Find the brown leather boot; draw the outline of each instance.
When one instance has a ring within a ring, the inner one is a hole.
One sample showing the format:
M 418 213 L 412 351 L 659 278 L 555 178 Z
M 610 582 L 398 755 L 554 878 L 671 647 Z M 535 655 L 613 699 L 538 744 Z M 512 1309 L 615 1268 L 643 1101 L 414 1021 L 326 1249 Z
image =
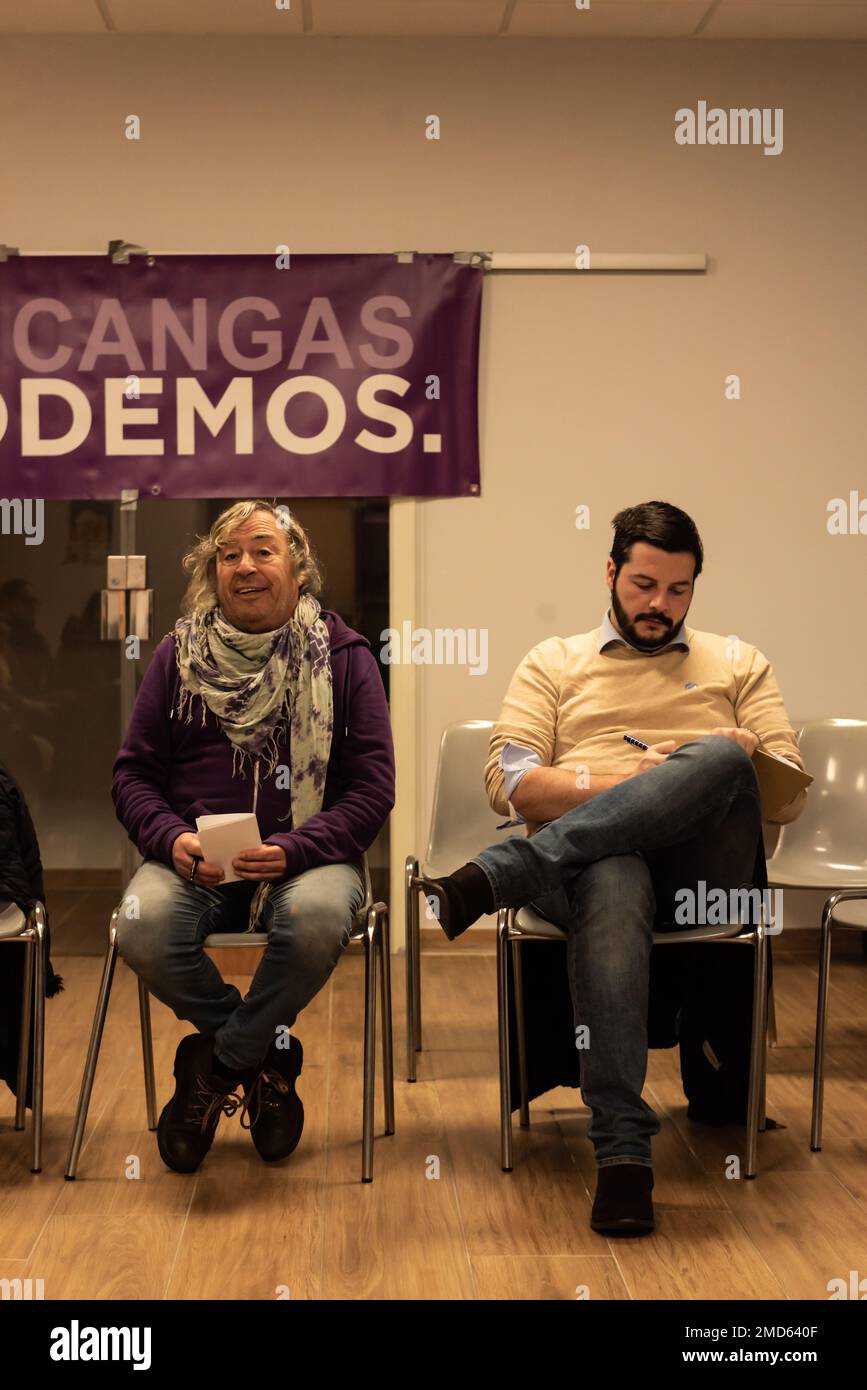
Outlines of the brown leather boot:
M 288 1049 L 280 1049 L 272 1042 L 261 1068 L 253 1081 L 244 1083 L 245 1098 L 242 1109 L 241 1127 L 250 1129 L 254 1144 L 261 1158 L 267 1162 L 276 1162 L 290 1155 L 299 1144 L 304 1122 L 304 1106 L 296 1091 L 296 1082 L 303 1066 L 303 1047 L 297 1036 L 290 1036 Z
M 213 1074 L 213 1039 L 196 1033 L 182 1039 L 177 1049 L 174 1070 L 176 1085 L 174 1095 L 164 1108 L 158 1122 L 157 1138 L 159 1153 L 167 1167 L 182 1173 L 195 1172 L 212 1146 L 218 1122 L 223 1114 L 233 1115 L 242 1101 L 234 1091 L 232 1081 Z

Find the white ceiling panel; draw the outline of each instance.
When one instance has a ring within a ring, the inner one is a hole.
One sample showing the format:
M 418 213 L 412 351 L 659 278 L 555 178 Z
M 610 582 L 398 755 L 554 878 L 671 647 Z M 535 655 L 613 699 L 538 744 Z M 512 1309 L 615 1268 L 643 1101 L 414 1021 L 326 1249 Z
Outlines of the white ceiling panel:
M 867 3 L 863 0 L 722 0 L 720 7 L 711 15 L 704 34 L 706 38 L 733 39 L 737 38 L 756 39 L 867 39 Z
M 94 0 L 0 0 L 0 33 L 88 34 L 105 32 L 105 25 Z
M 0 33 L 37 34 L 214 34 L 277 37 L 495 37 L 586 38 L 867 40 L 867 0 L 591 0 L 590 10 L 576 10 L 574 0 L 289 0 L 289 10 L 278 10 L 273 0 L 0 0 Z
M 573 0 L 518 0 L 508 28 L 508 34 L 517 37 L 600 38 L 687 38 L 693 35 L 710 8 L 710 0 L 591 0 L 590 10 L 576 10 Z
M 222 34 L 301 37 L 303 33 L 303 0 L 291 0 L 290 10 L 277 10 L 272 0 L 104 0 L 104 7 L 118 33 Z
M 505 0 L 312 0 L 313 33 L 323 35 L 414 37 L 448 36 L 469 37 L 493 37 L 498 33 L 506 6 Z

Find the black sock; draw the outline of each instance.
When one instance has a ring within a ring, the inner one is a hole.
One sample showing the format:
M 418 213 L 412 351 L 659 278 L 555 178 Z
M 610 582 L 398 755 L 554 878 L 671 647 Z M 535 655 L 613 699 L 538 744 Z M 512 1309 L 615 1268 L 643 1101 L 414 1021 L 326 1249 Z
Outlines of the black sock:
M 479 865 L 468 863 L 448 877 L 449 888 L 453 890 L 466 916 L 472 919 L 495 912 L 493 892 L 487 876 Z

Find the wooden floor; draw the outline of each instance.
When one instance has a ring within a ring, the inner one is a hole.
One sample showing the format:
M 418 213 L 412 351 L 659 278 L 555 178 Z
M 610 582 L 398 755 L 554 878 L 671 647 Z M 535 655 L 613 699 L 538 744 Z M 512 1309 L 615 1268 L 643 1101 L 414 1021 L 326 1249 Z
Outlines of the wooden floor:
M 663 1121 L 654 1145 L 656 1232 L 648 1238 L 608 1241 L 588 1228 L 596 1169 L 578 1091 L 553 1091 L 532 1106 L 532 1128 L 515 1131 L 515 1169 L 508 1176 L 499 1170 L 494 961 L 491 938 L 478 933 L 475 941 L 426 952 L 423 963 L 426 1048 L 415 1085 L 405 1083 L 403 958 L 394 959 L 396 1135 L 384 1138 L 379 1086 L 374 1183 L 360 1183 L 362 959 L 352 950 L 296 1025 L 306 1053 L 300 1088 L 307 1122 L 297 1153 L 277 1168 L 263 1165 L 237 1118 L 222 1121 L 214 1146 L 198 1175 L 182 1176 L 165 1169 L 145 1120 L 134 976 L 119 962 L 78 1181 L 67 1184 L 62 1175 L 100 967 L 94 956 L 55 954 L 67 990 L 48 1004 L 45 1165 L 39 1177 L 29 1173 L 29 1136 L 13 1132 L 14 1098 L 0 1082 L 0 1277 L 43 1279 L 45 1299 L 572 1299 L 584 1288 L 592 1299 L 827 1299 L 829 1279 L 867 1276 L 867 967 L 857 934 L 841 933 L 835 949 L 823 1152 L 809 1153 L 810 1081 L 816 989 L 816 938 L 805 933 L 775 943 L 779 1046 L 769 1052 L 768 1109 L 787 1129 L 761 1134 L 756 1181 L 726 1179 L 726 1155 L 743 1152 L 743 1131 L 704 1128 L 687 1121 L 675 1050 L 651 1052 L 646 1097 Z M 159 1105 L 170 1095 L 174 1048 L 191 1027 L 153 1003 Z M 140 1158 L 141 1178 L 126 1177 L 133 1156 Z

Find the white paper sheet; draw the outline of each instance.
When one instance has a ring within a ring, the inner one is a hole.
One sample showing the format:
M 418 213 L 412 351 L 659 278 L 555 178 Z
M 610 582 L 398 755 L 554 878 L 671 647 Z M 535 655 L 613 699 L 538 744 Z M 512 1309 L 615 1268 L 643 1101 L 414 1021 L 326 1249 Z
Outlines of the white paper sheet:
M 225 877 L 221 880 L 221 884 L 242 881 L 232 868 L 232 861 L 241 851 L 261 846 L 261 838 L 256 816 L 252 813 L 229 813 L 201 816 L 196 818 L 197 831 L 205 860 L 218 865 L 224 870 Z

